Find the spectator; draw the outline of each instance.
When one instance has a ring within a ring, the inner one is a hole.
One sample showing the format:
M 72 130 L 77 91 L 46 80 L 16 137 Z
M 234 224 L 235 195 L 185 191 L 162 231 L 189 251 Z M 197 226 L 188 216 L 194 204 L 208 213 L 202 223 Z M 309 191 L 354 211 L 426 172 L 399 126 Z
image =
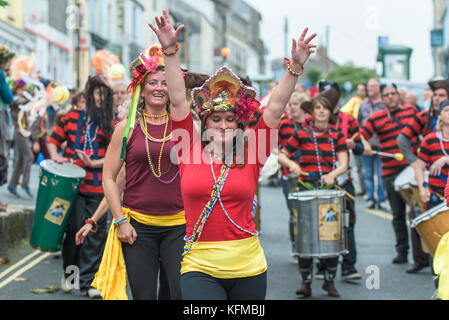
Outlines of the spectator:
M 366 152 L 362 157 L 362 164 L 364 172 L 363 176 L 366 189 L 368 204 L 368 209 L 373 209 L 376 207 L 374 174 L 376 170 L 377 180 L 377 207 L 382 210 L 386 210 L 382 204 L 386 199 L 385 191 L 383 186 L 381 172 L 382 174 L 382 162 L 378 154 L 373 155 Z M 380 84 L 378 80 L 374 78 L 368 81 L 367 89 L 368 91 L 368 99 L 363 101 L 360 107 L 357 122 L 362 126 L 372 113 L 386 109 L 386 107 L 382 102 L 380 90 Z M 373 151 L 380 151 L 379 142 L 377 135 L 373 135 L 368 142 Z
M 407 92 L 405 96 L 405 105 L 410 105 L 415 106 L 418 110 L 422 110 L 421 109 L 418 105 L 418 97 L 416 93 L 412 92 Z
M 8 114 L 7 105 L 11 103 L 13 98 L 12 92 L 6 81 L 6 76 L 8 75 L 12 59 L 15 55 L 7 46 L 1 45 L 0 48 L 0 186 L 7 182 L 8 156 L 9 147 L 6 141 L 10 140 L 10 135 L 8 121 Z M 6 211 L 6 204 L 0 201 L 0 211 Z

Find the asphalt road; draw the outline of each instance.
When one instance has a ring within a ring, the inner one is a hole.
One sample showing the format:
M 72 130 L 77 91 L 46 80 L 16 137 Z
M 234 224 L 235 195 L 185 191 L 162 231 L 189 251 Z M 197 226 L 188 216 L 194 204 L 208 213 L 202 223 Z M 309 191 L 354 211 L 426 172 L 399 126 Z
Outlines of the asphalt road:
M 355 227 L 356 243 L 358 254 L 356 267 L 362 275 L 362 280 L 352 283 L 341 281 L 339 268 L 335 284 L 343 300 L 430 300 L 435 290 L 430 269 L 429 267 L 417 274 L 406 274 L 405 271 L 412 261 L 409 253 L 409 264 L 398 265 L 390 263 L 395 254 L 394 245 L 394 236 L 390 214 L 377 211 L 364 211 L 365 201 L 359 196 L 356 201 L 357 219 Z M 288 214 L 284 198 L 280 187 L 262 187 L 260 195 L 262 232 L 260 238 L 268 263 L 268 281 L 267 300 L 298 300 L 295 291 L 300 287 L 301 281 L 298 266 L 293 260 L 290 254 L 291 249 L 288 233 Z M 6 252 L 0 252 L 0 258 L 9 258 L 12 262 L 0 266 L 0 300 L 83 300 L 88 298 L 75 293 L 66 294 L 60 290 L 52 293 L 31 293 L 30 290 L 59 286 L 62 273 L 62 262 L 59 254 L 47 254 L 34 251 L 26 240 L 22 244 Z M 0 189 L 0 198 L 7 203 L 34 205 L 34 201 L 25 198 L 17 199 L 9 195 L 4 185 Z M 312 284 L 312 297 L 307 299 L 319 300 L 336 299 L 327 296 L 321 288 L 322 280 L 314 280 Z M 36 196 L 38 181 L 38 167 L 34 164 L 32 176 L 31 189 Z M 23 258 L 29 259 L 21 264 Z

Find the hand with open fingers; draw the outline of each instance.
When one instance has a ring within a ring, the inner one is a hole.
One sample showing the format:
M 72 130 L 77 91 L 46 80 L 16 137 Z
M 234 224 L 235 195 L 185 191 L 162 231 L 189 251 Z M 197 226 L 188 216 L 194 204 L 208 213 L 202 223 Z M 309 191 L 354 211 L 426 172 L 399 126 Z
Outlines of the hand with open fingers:
M 75 238 L 76 242 L 76 245 L 81 245 L 88 234 L 92 229 L 93 228 L 92 224 L 85 224 L 76 234 Z
M 299 39 L 298 40 L 292 39 L 292 45 L 291 54 L 292 62 L 302 67 L 307 61 L 311 54 L 315 52 L 314 48 L 317 46 L 310 43 L 317 35 L 316 33 L 312 34 L 310 37 L 306 38 L 307 33 L 309 29 L 306 27 L 303 31 Z
M 127 244 L 131 245 L 135 242 L 137 238 L 137 234 L 135 230 L 130 223 L 126 222 L 119 225 L 118 224 L 117 231 L 117 235 L 118 239 L 122 242 L 129 243 Z
M 430 174 L 435 176 L 439 176 L 441 174 L 441 170 L 443 166 L 447 163 L 448 159 L 448 157 L 441 157 L 430 166 L 429 171 Z
M 80 150 L 76 149 L 78 150 L 75 150 L 78 156 L 86 165 L 87 166 L 92 168 L 96 166 L 95 165 L 94 161 L 90 159 L 90 158 L 86 153 L 85 151 Z
M 161 45 L 164 50 L 171 50 L 176 48 L 177 40 L 181 31 L 184 27 L 184 25 L 178 26 L 176 31 L 170 21 L 169 17 L 166 10 L 163 10 L 163 16 L 155 17 L 157 27 L 150 23 L 149 26 L 155 33 Z

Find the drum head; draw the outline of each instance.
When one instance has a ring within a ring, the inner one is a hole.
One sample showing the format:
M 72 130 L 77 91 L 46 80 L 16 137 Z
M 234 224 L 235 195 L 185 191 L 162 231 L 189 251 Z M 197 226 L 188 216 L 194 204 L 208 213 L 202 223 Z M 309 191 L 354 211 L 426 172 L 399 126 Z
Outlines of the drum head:
M 52 160 L 48 159 L 43 161 L 40 164 L 41 168 L 49 172 L 58 176 L 69 178 L 84 178 L 86 175 L 86 171 L 82 168 L 73 164 L 69 163 L 67 163 L 59 164 Z
M 394 182 L 394 187 L 396 191 L 409 188 L 411 184 L 416 186 L 417 185 L 413 168 L 410 166 L 408 166 L 399 173 Z M 414 185 L 413 183 L 414 180 Z
M 345 195 L 345 192 L 340 190 L 312 190 L 308 191 L 296 192 L 288 194 L 288 199 L 291 200 L 307 201 L 316 199 L 320 198 L 321 199 L 328 199 L 342 197 Z

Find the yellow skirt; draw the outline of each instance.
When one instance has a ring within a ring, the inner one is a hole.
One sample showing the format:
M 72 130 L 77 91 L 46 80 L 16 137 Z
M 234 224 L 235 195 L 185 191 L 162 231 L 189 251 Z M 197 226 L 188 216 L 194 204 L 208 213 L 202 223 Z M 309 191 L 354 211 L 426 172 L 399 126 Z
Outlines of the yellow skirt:
M 264 253 L 257 236 L 244 239 L 230 241 L 208 242 L 194 242 L 189 253 L 184 256 L 181 267 L 181 274 L 194 271 L 203 272 L 216 278 L 227 279 L 249 277 L 259 275 L 267 270 L 267 263 Z

